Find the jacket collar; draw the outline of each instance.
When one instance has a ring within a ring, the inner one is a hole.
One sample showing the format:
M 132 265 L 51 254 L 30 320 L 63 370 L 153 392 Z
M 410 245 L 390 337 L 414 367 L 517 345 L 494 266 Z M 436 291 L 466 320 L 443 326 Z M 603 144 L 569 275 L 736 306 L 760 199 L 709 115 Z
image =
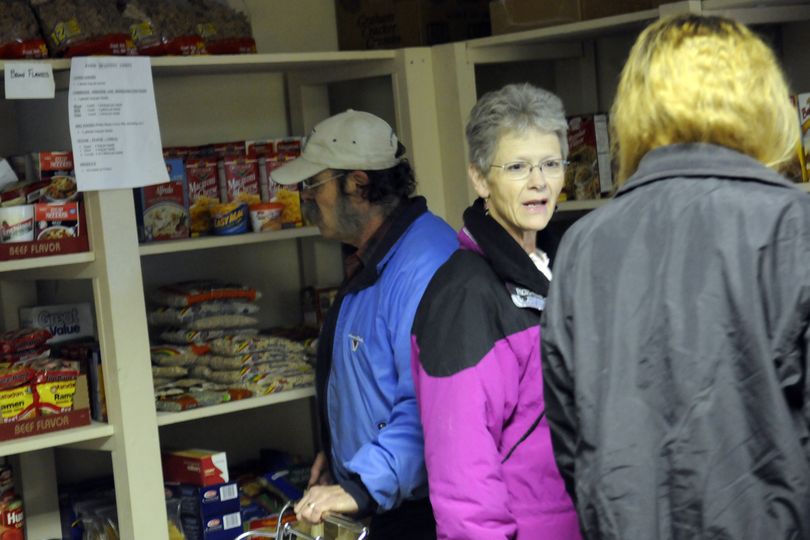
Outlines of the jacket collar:
M 505 282 L 510 289 L 517 288 L 521 289 L 523 293 L 531 292 L 543 296 L 548 294 L 549 282 L 545 277 L 536 267 L 522 247 L 513 239 L 505 229 L 492 218 L 485 213 L 483 200 L 479 198 L 464 213 L 463 218 L 465 227 L 459 233 L 459 239 L 462 246 L 480 253 L 488 260 L 490 265 L 501 280 Z
M 704 143 L 691 143 L 669 145 L 652 150 L 643 157 L 637 170 L 617 192 L 615 196 L 618 197 L 641 186 L 665 179 L 678 177 L 723 178 L 732 180 L 747 181 L 779 185 L 785 187 L 793 186 L 776 172 L 768 168 L 749 156 L 722 146 Z
M 342 285 L 343 293 L 353 293 L 371 286 L 376 282 L 394 246 L 405 232 L 418 217 L 427 212 L 427 205 L 424 197 L 418 196 L 403 201 L 393 212 L 389 217 L 391 221 L 384 235 L 363 258 L 364 266 L 359 272 Z

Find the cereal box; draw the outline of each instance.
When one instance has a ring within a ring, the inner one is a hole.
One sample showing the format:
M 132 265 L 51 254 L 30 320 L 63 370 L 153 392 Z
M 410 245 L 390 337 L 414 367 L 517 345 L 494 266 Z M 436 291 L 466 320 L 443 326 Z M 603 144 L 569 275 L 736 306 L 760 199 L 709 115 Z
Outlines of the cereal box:
M 189 190 L 186 178 L 184 162 L 179 158 L 166 158 L 165 162 L 169 176 L 169 182 L 135 189 L 136 215 L 138 224 L 139 240 L 144 242 L 185 238 L 189 238 Z
M 19 311 L 20 324 L 26 327 L 47 329 L 52 336 L 48 340 L 49 344 L 60 343 L 94 335 L 94 321 L 89 303 L 77 303 L 75 304 L 67 304 L 21 307 Z
M 600 193 L 610 191 L 612 184 L 612 175 L 609 150 L 607 123 L 607 117 L 603 114 L 570 117 L 568 121 L 569 125 L 568 135 L 569 153 L 564 185 L 560 200 L 580 200 L 599 199 Z

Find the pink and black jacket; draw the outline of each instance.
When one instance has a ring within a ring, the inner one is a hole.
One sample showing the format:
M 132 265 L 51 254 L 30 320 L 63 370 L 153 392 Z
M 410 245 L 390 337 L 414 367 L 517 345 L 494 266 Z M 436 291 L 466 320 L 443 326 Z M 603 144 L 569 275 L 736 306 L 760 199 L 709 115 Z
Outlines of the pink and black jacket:
M 464 212 L 465 227 L 458 233 L 461 247 L 435 274 L 418 307 L 412 331 L 412 364 L 416 392 L 424 433 L 430 497 L 436 519 L 439 539 L 533 539 L 570 540 L 580 539 L 576 514 L 554 461 L 548 425 L 545 418 L 542 386 L 539 321 L 550 284 L 515 240 L 495 221 L 485 214 L 480 200 Z

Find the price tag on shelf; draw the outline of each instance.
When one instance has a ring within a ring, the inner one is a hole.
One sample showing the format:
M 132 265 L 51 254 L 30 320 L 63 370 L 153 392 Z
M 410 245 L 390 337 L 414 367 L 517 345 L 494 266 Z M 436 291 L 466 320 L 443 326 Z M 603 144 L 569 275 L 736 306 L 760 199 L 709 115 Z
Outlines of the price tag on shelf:
M 38 62 L 24 62 L 4 61 L 5 93 L 6 99 L 53 99 L 55 95 L 55 87 L 53 73 L 51 64 Z
M 148 57 L 77 57 L 72 59 L 68 104 L 71 138 L 77 186 L 80 191 L 131 188 L 169 182 L 168 173 L 163 159 L 150 62 Z

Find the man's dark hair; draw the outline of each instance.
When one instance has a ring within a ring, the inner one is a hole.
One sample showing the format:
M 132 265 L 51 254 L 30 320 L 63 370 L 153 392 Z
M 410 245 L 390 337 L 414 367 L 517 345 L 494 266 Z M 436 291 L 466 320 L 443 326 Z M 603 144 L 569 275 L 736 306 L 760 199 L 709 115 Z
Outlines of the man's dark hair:
M 413 170 L 409 162 L 404 159 L 394 167 L 382 170 L 365 170 L 369 180 L 367 185 L 361 188 L 362 197 L 371 203 L 382 206 L 395 207 L 403 200 L 407 199 L 415 192 L 416 182 Z M 341 192 L 345 194 L 346 176 L 351 170 L 339 170 L 340 175 L 339 180 Z M 401 157 L 405 152 L 405 147 L 399 142 L 396 157 Z

